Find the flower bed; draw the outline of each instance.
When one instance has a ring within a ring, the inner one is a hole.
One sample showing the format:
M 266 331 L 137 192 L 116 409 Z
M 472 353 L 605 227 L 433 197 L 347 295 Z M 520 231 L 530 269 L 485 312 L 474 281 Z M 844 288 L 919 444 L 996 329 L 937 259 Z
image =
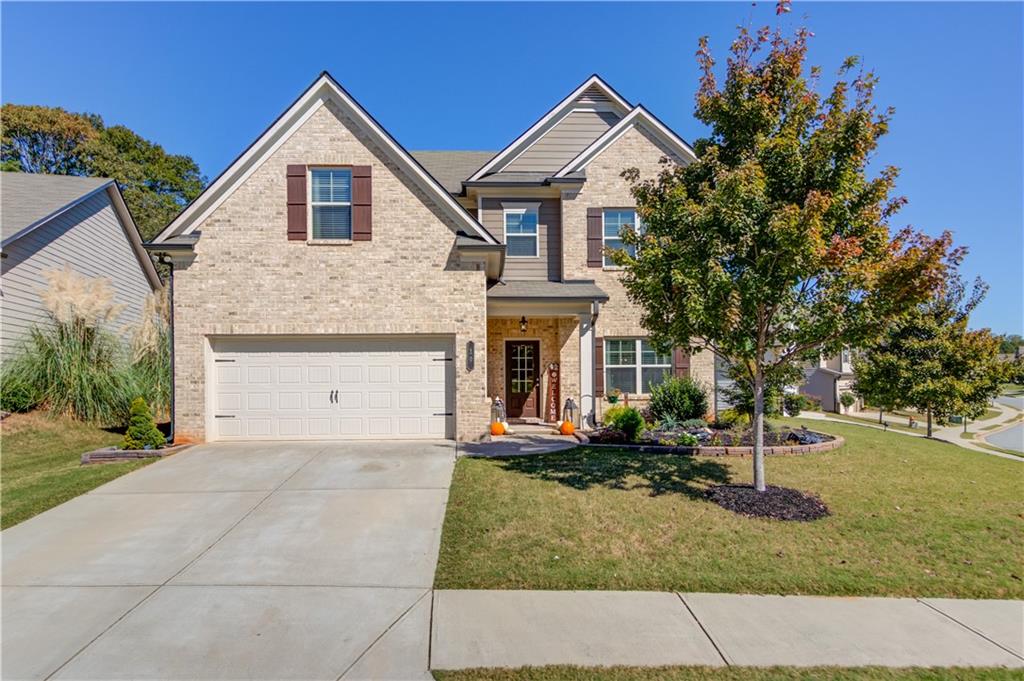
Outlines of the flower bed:
M 177 445 L 151 449 L 122 449 L 115 447 L 107 447 L 82 454 L 81 461 L 82 465 L 91 464 L 117 462 L 148 458 L 159 458 L 171 455 L 187 449 L 192 444 Z
M 683 454 L 705 456 L 748 456 L 753 454 L 753 431 L 724 431 L 705 428 L 673 431 L 655 430 L 646 431 L 635 440 L 629 440 L 623 432 L 612 428 L 601 428 L 587 434 L 591 445 L 625 447 L 642 452 Z M 764 451 L 768 456 L 796 455 L 835 449 L 843 445 L 843 438 L 813 431 L 803 428 L 783 428 L 765 432 Z M 696 438 L 697 444 L 684 444 Z

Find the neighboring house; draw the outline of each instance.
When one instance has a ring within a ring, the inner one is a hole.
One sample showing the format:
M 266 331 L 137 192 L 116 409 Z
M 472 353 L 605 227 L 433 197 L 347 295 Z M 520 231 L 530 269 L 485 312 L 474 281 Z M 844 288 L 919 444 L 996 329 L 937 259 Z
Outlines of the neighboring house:
M 649 386 L 672 374 L 690 374 L 713 389 L 714 365 L 711 352 L 656 354 L 603 248 L 619 246 L 619 227 L 635 223 L 634 202 L 621 172 L 630 166 L 653 178 L 663 157 L 685 164 L 694 158 L 690 147 L 642 107 L 630 104 L 597 76 L 588 79 L 500 152 L 407 151 L 325 72 L 218 178 L 147 247 L 173 259 L 176 433 L 183 440 L 328 438 L 478 438 L 487 432 L 493 398 L 502 397 L 510 418 L 557 420 L 567 399 L 573 399 L 588 422 L 601 416 L 605 391 L 617 387 L 641 403 Z
M 111 324 L 113 332 L 121 332 L 139 321 L 146 295 L 161 286 L 160 280 L 115 182 L 111 179 L 4 172 L 0 176 L 0 229 L 2 233 L 2 263 L 0 267 L 0 294 L 2 302 L 2 330 L 0 334 L 0 350 L 5 358 L 16 351 L 33 326 L 48 324 L 49 316 L 39 294 L 48 286 L 44 272 L 70 267 L 83 275 L 109 278 L 115 294 L 114 302 L 122 308 Z
M 806 381 L 800 388 L 800 392 L 820 400 L 822 410 L 831 412 L 840 413 L 848 411 L 840 402 L 840 396 L 844 393 L 853 392 L 855 377 L 850 349 L 844 348 L 839 355 L 828 357 L 822 357 L 817 364 L 809 367 L 805 371 Z M 860 407 L 859 398 L 853 407 Z

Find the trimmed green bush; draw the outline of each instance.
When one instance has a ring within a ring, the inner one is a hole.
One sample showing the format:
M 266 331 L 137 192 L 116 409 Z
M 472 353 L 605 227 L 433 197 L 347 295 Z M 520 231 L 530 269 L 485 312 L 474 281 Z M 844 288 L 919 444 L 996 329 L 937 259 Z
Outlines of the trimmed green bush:
M 695 419 L 689 419 L 684 421 L 680 424 L 682 428 L 687 429 L 707 428 L 707 423 L 704 419 L 698 418 Z
M 708 397 L 702 386 L 690 378 L 670 377 L 660 384 L 655 386 L 651 390 L 649 409 L 654 420 L 661 421 L 667 417 L 671 417 L 678 421 L 701 418 L 708 412 Z
M 840 396 L 840 402 L 844 407 L 849 408 L 853 406 L 856 401 L 856 398 L 854 394 L 850 392 L 843 392 Z
M 639 434 L 643 432 L 645 425 L 644 419 L 637 408 L 621 405 L 613 407 L 606 411 L 604 417 L 604 424 L 609 427 L 622 431 L 630 440 L 635 440 Z
M 129 450 L 156 449 L 162 447 L 165 443 L 165 437 L 158 428 L 147 403 L 143 397 L 137 397 L 132 402 L 130 410 L 129 423 L 122 445 L 123 449 Z
M 786 414 L 793 417 L 798 416 L 802 411 L 806 409 L 808 405 L 808 401 L 804 395 L 797 393 L 786 393 L 783 397 L 783 403 Z

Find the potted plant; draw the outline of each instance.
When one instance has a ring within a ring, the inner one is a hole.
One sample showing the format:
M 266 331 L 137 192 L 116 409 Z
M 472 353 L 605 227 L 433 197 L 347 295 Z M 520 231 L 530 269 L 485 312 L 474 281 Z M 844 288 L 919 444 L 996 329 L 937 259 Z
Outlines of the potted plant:
M 608 392 L 606 396 L 607 400 L 610 404 L 616 404 L 623 393 L 619 388 L 614 388 Z

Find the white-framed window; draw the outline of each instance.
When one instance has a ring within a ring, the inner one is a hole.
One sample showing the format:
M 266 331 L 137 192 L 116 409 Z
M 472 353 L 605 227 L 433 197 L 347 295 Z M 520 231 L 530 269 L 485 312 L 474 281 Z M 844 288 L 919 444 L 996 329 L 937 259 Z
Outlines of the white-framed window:
M 512 258 L 534 258 L 539 257 L 538 205 L 534 204 L 522 205 L 515 205 L 503 204 L 505 241 L 506 245 L 506 256 Z
M 603 244 L 606 249 L 625 249 L 631 256 L 635 256 L 635 246 L 624 244 L 621 235 L 623 228 L 642 230 L 642 226 L 634 209 L 604 209 L 603 214 Z M 604 255 L 604 267 L 617 267 L 606 251 Z
M 350 240 L 352 236 L 352 170 L 347 168 L 311 168 L 310 173 L 310 237 L 315 240 Z
M 671 354 L 659 354 L 647 340 L 638 338 L 618 339 L 606 339 L 604 341 L 605 367 L 605 388 L 606 392 L 617 388 L 625 393 L 638 394 L 649 394 L 651 387 L 661 383 L 672 374 L 672 361 Z

